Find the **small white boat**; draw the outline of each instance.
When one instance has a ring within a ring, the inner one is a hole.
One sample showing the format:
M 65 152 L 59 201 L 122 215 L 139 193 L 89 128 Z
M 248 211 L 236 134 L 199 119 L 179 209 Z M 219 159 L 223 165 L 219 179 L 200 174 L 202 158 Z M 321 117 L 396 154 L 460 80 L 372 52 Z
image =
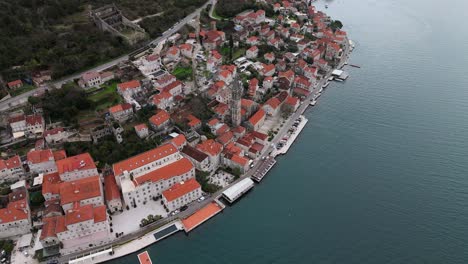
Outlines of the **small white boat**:
M 317 101 L 315 99 L 310 102 L 310 106 L 315 106 Z
M 332 77 L 330 77 L 329 76 L 328 81 L 333 81 L 334 79 L 333 75 Z
M 329 81 L 328 81 L 324 83 L 322 87 L 324 89 L 328 87 L 329 83 Z
M 343 80 L 338 78 L 335 78 L 334 81 L 343 82 Z
M 319 93 L 323 92 L 323 87 L 321 87 L 319 91 Z
M 320 92 L 316 94 L 314 100 L 320 97 L 321 96 L 321 92 Z

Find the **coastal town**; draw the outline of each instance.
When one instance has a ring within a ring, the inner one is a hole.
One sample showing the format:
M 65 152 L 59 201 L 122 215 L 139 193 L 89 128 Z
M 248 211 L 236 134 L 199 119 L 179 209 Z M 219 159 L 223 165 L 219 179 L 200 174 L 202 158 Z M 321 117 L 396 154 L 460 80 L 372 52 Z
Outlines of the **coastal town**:
M 1 263 L 99 263 L 133 253 L 178 231 L 188 233 L 229 206 L 261 182 L 276 162 L 275 156 L 286 154 L 309 120 L 303 115 L 306 109 L 314 107 L 331 81 L 343 81 L 349 76 L 343 69 L 354 46 L 340 22 L 317 10 L 310 0 L 282 1 L 258 0 L 253 8 L 241 11 L 231 19 L 219 17 L 214 11 L 215 1 L 210 1 L 196 13 L 169 29 L 170 33 L 130 54 L 127 59 L 104 69 L 87 71 L 71 81 L 53 88 L 50 72 L 40 72 L 31 80 L 14 79 L 7 83 L 8 89 L 13 90 L 35 87 L 35 93 L 22 104 L 12 104 L 2 114 L 0 177 L 0 217 Z

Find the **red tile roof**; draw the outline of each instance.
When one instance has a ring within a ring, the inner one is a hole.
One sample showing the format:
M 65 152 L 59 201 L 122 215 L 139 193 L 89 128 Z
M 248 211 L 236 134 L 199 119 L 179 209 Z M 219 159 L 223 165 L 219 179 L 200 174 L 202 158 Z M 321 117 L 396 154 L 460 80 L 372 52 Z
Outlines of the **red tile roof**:
M 18 168 L 22 166 L 22 164 L 19 156 L 17 155 L 5 160 L 0 160 L 0 170 L 7 169 Z
M 240 155 L 232 155 L 231 160 L 232 161 L 235 163 L 236 163 L 242 166 L 246 166 L 248 164 L 249 160 L 247 158 L 239 156 Z
M 178 152 L 177 148 L 172 144 L 165 144 L 158 147 L 130 158 L 123 161 L 118 162 L 113 165 L 113 170 L 115 175 L 121 175 L 125 171 L 131 171 L 138 168 L 150 163 L 166 157 L 173 154 Z
M 53 152 L 54 160 L 56 161 L 61 160 L 67 158 L 67 156 L 65 150 L 58 150 Z
M 140 185 L 144 183 L 149 181 L 153 182 L 157 182 L 161 180 L 166 180 L 176 176 L 179 176 L 189 172 L 194 169 L 193 165 L 190 160 L 184 157 L 184 158 L 178 160 L 165 166 L 150 172 L 144 175 L 135 178 L 134 181 L 136 185 Z
M 265 104 L 265 105 L 269 105 L 272 109 L 277 109 L 279 106 L 281 102 L 277 99 L 279 98 L 274 97 L 272 98 L 270 98 Z
M 147 125 L 144 123 L 136 125 L 134 127 L 136 131 L 140 131 L 144 129 L 148 129 Z
M 265 117 L 265 111 L 263 109 L 259 109 L 249 120 L 250 123 L 255 126 L 261 119 Z
M 153 124 L 157 126 L 160 126 L 170 119 L 170 116 L 167 111 L 161 109 L 154 115 L 148 120 Z
M 213 140 L 214 139 L 210 139 L 199 143 L 196 147 L 197 149 L 207 154 L 212 156 L 216 156 L 220 154 L 222 150 L 223 146 L 219 143 Z
M 286 100 L 286 102 L 285 103 L 292 106 L 296 106 L 299 102 L 299 99 L 295 97 L 289 96 Z
M 43 115 L 35 114 L 34 115 L 30 115 L 26 116 L 26 124 L 28 125 L 32 125 L 41 124 L 45 121 L 44 120 L 42 116 Z
M 132 108 L 132 105 L 128 103 L 122 103 L 124 104 L 120 104 L 110 107 L 109 110 L 110 113 L 115 113 L 127 110 Z
M 8 203 L 7 207 L 2 209 L 0 209 L 0 222 L 2 225 L 7 223 L 21 220 L 29 218 L 28 202 L 26 199 L 22 199 L 17 201 Z
M 96 169 L 96 167 L 93 159 L 89 153 L 84 153 L 74 156 L 70 157 L 60 160 L 56 162 L 58 173 L 61 174 L 78 170 Z
M 183 134 L 179 134 L 179 135 L 172 139 L 171 142 L 178 148 L 182 146 L 187 143 L 185 136 Z
M 223 145 L 225 145 L 232 141 L 234 136 L 232 132 L 230 131 L 227 132 L 222 134 L 218 137 L 216 138 L 216 142 L 217 141 Z
M 60 193 L 61 205 L 63 205 L 97 197 L 102 197 L 101 184 L 99 176 L 94 176 L 67 182 L 62 182 L 60 185 Z
M 201 124 L 201 120 L 197 118 L 191 114 L 187 116 L 188 121 L 189 120 L 188 124 L 190 127 L 194 127 L 200 124 Z
M 50 135 L 55 135 L 59 133 L 64 131 L 65 130 L 61 127 L 59 127 L 57 128 L 51 129 L 44 132 L 44 137 L 46 137 Z
M 188 180 L 187 181 L 174 184 L 172 187 L 162 193 L 162 194 L 166 199 L 169 203 L 170 202 L 189 193 L 201 188 L 200 184 L 193 178 L 192 178 Z
M 55 217 L 51 217 L 43 218 L 43 223 L 42 230 L 40 238 L 40 240 L 44 240 L 45 238 L 52 237 L 56 237 L 56 232 L 57 218 L 59 217 L 53 216 Z
M 128 89 L 134 89 L 142 86 L 138 80 L 133 80 L 131 81 L 130 81 L 118 84 L 118 88 L 123 91 L 127 90 Z
M 14 80 L 16 81 L 8 82 L 8 84 L 7 84 L 9 88 L 11 88 L 18 85 L 22 85 L 22 81 L 20 80 Z
M 116 182 L 115 178 L 113 174 L 111 174 L 106 176 L 105 176 L 104 180 L 105 184 L 105 198 L 107 202 L 111 201 L 115 199 L 119 199 L 120 201 L 121 197 L 120 192 Z
M 58 194 L 59 194 L 60 190 L 60 183 L 61 181 L 58 173 L 52 173 L 43 176 L 42 189 L 42 193 L 43 195 L 48 194 L 53 194 L 51 195 Z
M 81 206 L 77 202 L 73 207 L 73 209 L 71 209 L 66 212 L 64 226 L 65 224 L 65 228 L 69 225 L 78 223 L 94 219 L 93 208 L 94 207 L 90 204 L 82 206 Z M 58 228 L 59 224 L 57 224 Z
M 27 159 L 29 163 L 36 164 L 50 161 L 54 161 L 54 157 L 52 151 L 49 149 L 45 150 L 34 150 L 27 153 Z

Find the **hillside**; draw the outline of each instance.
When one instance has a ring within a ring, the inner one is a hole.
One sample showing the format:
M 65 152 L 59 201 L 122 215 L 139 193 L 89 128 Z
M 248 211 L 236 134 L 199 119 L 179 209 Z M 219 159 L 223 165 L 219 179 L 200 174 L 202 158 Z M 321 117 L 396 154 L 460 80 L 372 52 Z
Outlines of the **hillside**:
M 172 25 L 175 21 L 205 2 L 200 0 L 118 0 L 114 1 L 104 0 L 17 0 L 13 1 L 0 1 L 0 71 L 4 80 L 8 81 L 29 76 L 31 72 L 35 70 L 48 68 L 52 70 L 55 78 L 67 75 L 90 67 L 120 55 L 132 49 L 122 39 L 114 37 L 107 33 L 99 31 L 87 16 L 90 7 L 95 8 L 106 4 L 115 3 L 123 12 L 125 16 L 132 20 L 144 16 L 163 12 L 162 16 L 145 19 L 140 24 L 152 36 L 156 36 Z

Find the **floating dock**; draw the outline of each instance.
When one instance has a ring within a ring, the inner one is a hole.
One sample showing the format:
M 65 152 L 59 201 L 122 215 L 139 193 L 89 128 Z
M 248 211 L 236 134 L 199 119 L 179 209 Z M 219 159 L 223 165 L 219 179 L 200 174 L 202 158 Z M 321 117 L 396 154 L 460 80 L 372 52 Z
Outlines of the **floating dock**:
M 275 161 L 274 157 L 268 156 L 262 164 L 254 173 L 251 177 L 252 179 L 258 183 L 264 178 L 272 167 L 276 164 L 276 159 Z
M 340 70 L 339 70 L 336 69 L 332 71 L 332 76 L 336 77 L 335 78 L 336 81 L 338 79 L 345 80 L 349 77 L 349 75 L 347 72 Z
M 138 255 L 138 259 L 140 264 L 152 264 L 152 261 L 147 251 L 144 252 L 139 254 Z
M 254 187 L 254 183 L 251 178 L 246 178 L 238 182 L 223 192 L 222 195 L 229 203 L 233 203 L 234 202 L 240 197 L 244 194 L 248 192 L 250 189 Z
M 224 209 L 224 207 L 215 201 L 213 201 L 193 214 L 186 218 L 182 220 L 182 223 L 184 227 L 185 232 L 187 233 L 191 231 L 214 216 L 220 212 Z

